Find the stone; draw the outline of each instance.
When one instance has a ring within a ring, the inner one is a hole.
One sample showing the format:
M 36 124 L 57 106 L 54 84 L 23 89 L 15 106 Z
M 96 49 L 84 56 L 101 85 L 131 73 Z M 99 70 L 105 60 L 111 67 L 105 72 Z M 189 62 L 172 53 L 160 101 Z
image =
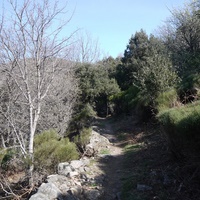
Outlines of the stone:
M 44 195 L 46 194 L 41 193 L 37 193 L 33 195 L 32 195 L 30 199 L 28 200 L 49 200 L 49 198 Z
M 69 192 L 74 196 L 80 196 L 82 192 L 82 187 L 78 186 L 70 188 Z
M 78 199 L 71 194 L 70 195 L 67 191 L 67 193 L 63 195 L 58 199 L 56 200 L 80 200 Z
M 47 177 L 47 182 L 56 184 L 57 185 L 62 184 L 64 182 L 68 182 L 68 178 L 66 176 L 55 174 L 56 175 L 51 175 Z
M 84 164 L 84 166 L 88 166 L 90 163 L 90 159 L 89 159 L 85 157 L 82 159 L 81 159 Z
M 90 142 L 86 147 L 85 155 L 90 157 L 92 156 L 96 156 L 101 150 L 101 149 L 105 148 L 110 144 L 109 140 L 105 137 L 101 135 L 93 130 L 90 138 Z
M 76 171 L 71 171 L 73 172 L 69 172 L 67 176 L 71 178 L 71 177 L 78 176 L 80 174 Z
M 32 200 L 40 200 L 38 199 L 45 200 L 52 200 L 56 199 L 63 194 L 62 193 L 53 183 L 43 183 L 39 188 L 37 193 L 29 198 Z
M 85 181 L 89 180 L 88 179 L 87 175 L 85 173 L 81 173 L 83 174 L 80 174 L 80 178 L 84 180 Z
M 81 167 L 78 169 L 79 173 L 84 173 L 85 171 L 84 167 Z
M 81 188 L 82 185 L 80 181 L 76 180 L 74 180 L 74 182 L 76 186 L 80 186 Z
M 70 166 L 74 169 L 78 169 L 83 166 L 84 166 L 84 162 L 81 160 L 74 160 L 70 162 Z
M 52 183 L 44 183 L 39 187 L 38 192 L 38 193 L 42 193 L 46 195 L 49 199 L 57 198 L 62 192 Z
M 47 178 L 47 181 L 50 182 L 57 182 L 59 179 L 58 175 L 59 176 L 61 175 L 54 174 L 53 175 L 49 175 Z
M 59 188 L 60 189 L 62 193 L 66 193 L 70 188 L 69 186 L 63 183 L 63 184 L 60 185 Z
M 84 171 L 87 172 L 89 172 L 91 169 L 88 167 L 84 167 Z
M 59 163 L 57 168 L 58 174 L 54 174 L 47 177 L 47 183 L 43 183 L 39 188 L 37 193 L 31 197 L 31 200 L 80 200 L 82 199 L 87 200 L 97 200 L 101 198 L 103 193 L 103 189 L 102 186 L 105 180 L 105 174 L 99 174 L 96 177 L 95 170 L 90 170 L 96 167 L 96 165 L 90 165 L 91 160 L 100 153 L 102 149 L 108 148 L 110 144 L 108 139 L 94 131 L 93 130 L 91 135 L 90 142 L 86 147 L 86 152 L 84 157 L 79 160 L 75 160 L 68 162 Z M 104 159 L 111 159 L 111 155 L 106 155 Z M 116 198 L 116 190 L 114 194 Z M 86 157 L 89 156 L 90 158 Z
M 68 177 L 61 175 L 55 174 L 57 175 L 51 175 L 47 177 L 47 181 L 48 183 L 52 183 L 62 191 L 64 190 L 65 191 L 69 190 L 69 189 L 72 184 L 72 181 L 74 180 L 72 180 Z
M 58 166 L 58 173 L 59 175 L 63 175 L 67 176 L 70 172 L 74 171 L 68 162 L 63 162 L 65 163 L 59 163 Z
M 85 150 L 84 154 L 89 157 L 95 156 L 97 153 L 97 151 L 95 151 L 95 147 L 91 144 L 87 144 L 85 148 Z
M 87 189 L 89 190 L 85 190 L 84 193 L 85 199 L 90 200 L 96 200 L 100 199 L 102 195 L 102 191 L 100 191 L 96 189 Z

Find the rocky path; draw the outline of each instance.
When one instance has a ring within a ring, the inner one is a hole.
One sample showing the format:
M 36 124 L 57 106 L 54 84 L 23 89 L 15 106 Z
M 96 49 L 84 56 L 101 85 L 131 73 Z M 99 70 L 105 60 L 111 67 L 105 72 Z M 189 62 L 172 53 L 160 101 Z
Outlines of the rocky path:
M 106 177 L 105 181 L 103 185 L 104 191 L 104 195 L 102 196 L 102 200 L 109 200 L 120 199 L 121 183 L 121 179 L 123 172 L 122 168 L 123 160 L 122 149 L 118 147 L 112 147 L 111 150 L 111 152 L 108 160 L 103 168 L 106 175 Z
M 105 200 L 116 200 L 114 199 L 120 200 L 121 183 L 121 179 L 123 175 L 123 162 L 124 158 L 123 153 L 123 149 L 120 145 L 120 143 L 117 138 L 116 131 L 115 133 L 115 128 L 109 121 L 104 119 L 100 119 L 101 123 L 103 123 L 103 128 L 98 130 L 99 127 L 97 127 L 97 131 L 102 135 L 105 137 L 110 141 L 110 145 L 108 147 L 108 154 L 103 155 L 99 155 L 100 157 L 97 162 L 98 167 L 102 170 L 105 175 L 105 180 L 103 184 L 103 188 L 104 192 L 102 198 L 100 199 Z

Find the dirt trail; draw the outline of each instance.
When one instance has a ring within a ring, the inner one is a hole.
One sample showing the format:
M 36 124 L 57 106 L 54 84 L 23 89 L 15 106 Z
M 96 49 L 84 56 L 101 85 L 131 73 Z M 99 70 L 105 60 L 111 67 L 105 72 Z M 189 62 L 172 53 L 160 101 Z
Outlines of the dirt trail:
M 99 155 L 99 159 L 97 159 L 96 165 L 99 169 L 105 175 L 105 179 L 102 184 L 104 194 L 100 200 L 132 200 L 136 199 L 141 200 L 157 200 L 170 199 L 177 200 L 181 199 L 188 200 L 194 200 L 199 199 L 199 179 L 197 180 L 194 175 L 197 173 L 196 168 L 192 168 L 191 165 L 184 165 L 174 158 L 168 148 L 168 144 L 159 127 L 156 123 L 140 123 L 135 117 L 129 118 L 128 117 L 121 119 L 97 119 L 96 128 L 95 126 L 97 132 L 109 139 L 111 143 L 108 147 L 110 153 L 106 155 Z M 118 141 L 119 135 L 120 137 L 120 141 Z
M 103 194 L 102 200 L 116 200 L 116 199 L 120 200 L 120 193 L 122 184 L 121 181 L 122 176 L 124 172 L 123 171 L 123 162 L 124 158 L 123 153 L 123 148 L 121 147 L 116 134 L 115 127 L 112 126 L 114 125 L 108 121 L 110 120 L 102 119 L 101 120 L 101 124 L 103 121 L 103 128 L 99 128 L 99 126 L 97 131 L 101 133 L 100 134 L 109 139 L 110 143 L 109 148 L 108 146 L 109 154 L 107 155 L 107 159 L 105 159 L 105 155 L 101 158 L 98 161 L 98 167 L 105 173 L 106 177 L 106 178 L 103 184 L 104 192 L 104 196 Z
M 111 149 L 111 155 L 109 159 L 104 168 L 105 174 L 106 172 L 106 180 L 103 186 L 104 188 L 104 194 L 102 198 L 102 200 L 109 200 L 120 199 L 121 187 L 122 185 L 121 180 L 123 172 L 122 168 L 123 160 L 122 149 L 118 147 L 114 147 L 112 148 Z

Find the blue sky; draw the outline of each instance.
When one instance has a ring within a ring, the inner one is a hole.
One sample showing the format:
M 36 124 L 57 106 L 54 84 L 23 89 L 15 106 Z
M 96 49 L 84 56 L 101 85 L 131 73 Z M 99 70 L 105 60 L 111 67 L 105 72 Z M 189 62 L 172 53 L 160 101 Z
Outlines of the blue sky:
M 167 19 L 171 15 L 169 9 L 183 7 L 185 0 L 120 0 L 57 0 L 62 4 L 67 4 L 68 16 L 65 18 L 70 17 L 74 10 L 74 13 L 68 27 L 67 31 L 72 32 L 78 28 L 80 28 L 89 33 L 92 37 L 92 39 L 98 39 L 100 48 L 101 48 L 104 56 L 110 56 L 116 57 L 124 52 L 131 36 L 137 31 L 143 29 L 148 33 L 146 34 L 154 33 L 155 29 L 162 25 L 163 21 Z M 0 0 L 0 11 L 2 11 L 2 6 L 7 9 L 7 0 Z M 18 5 L 22 4 L 23 0 L 17 0 Z M 53 2 L 55 0 L 49 0 Z M 190 0 L 186 0 L 187 3 Z
M 74 14 L 70 23 L 73 28 L 81 28 L 87 31 L 91 34 L 93 38 L 97 38 L 99 42 L 100 46 L 103 51 L 105 55 L 110 55 L 116 57 L 124 52 L 125 49 L 132 34 L 138 31 L 142 28 L 149 34 L 154 32 L 156 28 L 161 25 L 166 18 L 170 16 L 170 12 L 169 9 L 181 7 L 184 5 L 185 0 L 150 0 L 152 1 L 144 0 L 79 0 L 68 0 L 68 6 L 69 10 L 75 9 Z

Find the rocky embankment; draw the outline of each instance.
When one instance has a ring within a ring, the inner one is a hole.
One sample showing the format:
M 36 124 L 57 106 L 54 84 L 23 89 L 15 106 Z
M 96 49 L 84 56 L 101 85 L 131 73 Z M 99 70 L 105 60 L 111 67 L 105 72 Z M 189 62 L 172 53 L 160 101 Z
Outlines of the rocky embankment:
M 110 194 L 104 194 L 109 192 L 109 188 L 104 189 L 109 186 L 109 181 L 114 182 L 113 178 L 109 179 L 108 170 L 113 170 L 107 165 L 109 161 L 112 162 L 113 156 L 121 152 L 105 137 L 94 131 L 93 131 L 90 139 L 90 143 L 87 145 L 85 155 L 79 160 L 74 160 L 70 162 L 59 163 L 58 168 L 57 174 L 49 175 L 47 178 L 46 182 L 41 185 L 38 189 L 37 193 L 31 196 L 30 200 L 53 200 L 57 199 L 62 200 L 86 200 L 111 199 L 118 199 L 119 194 L 117 193 L 120 191 L 112 190 L 111 189 Z

